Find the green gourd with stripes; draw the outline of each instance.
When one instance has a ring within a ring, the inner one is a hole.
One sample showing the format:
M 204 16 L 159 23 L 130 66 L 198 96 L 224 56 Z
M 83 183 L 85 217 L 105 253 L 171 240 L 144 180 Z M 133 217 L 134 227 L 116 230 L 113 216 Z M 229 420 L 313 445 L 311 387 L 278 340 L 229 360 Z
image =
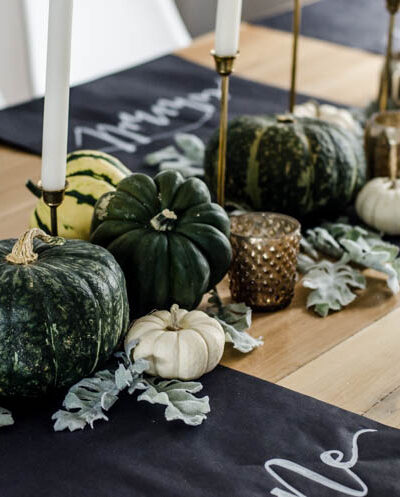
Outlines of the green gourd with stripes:
M 58 208 L 59 230 L 60 237 L 88 240 L 90 235 L 90 227 L 95 204 L 103 194 L 114 190 L 120 181 L 131 173 L 119 160 L 108 154 L 96 151 L 83 150 L 70 153 L 67 158 L 67 171 L 66 175 L 68 186 L 63 204 Z M 38 227 L 48 233 L 50 232 L 50 217 L 49 208 L 40 199 L 31 216 L 30 227 Z
M 229 123 L 228 138 L 226 176 L 226 200 L 253 210 L 276 211 L 300 217 L 328 209 L 337 209 L 350 203 L 366 181 L 366 166 L 362 138 L 354 133 L 350 132 L 339 126 L 316 119 L 308 118 L 294 118 L 290 115 L 276 116 L 264 116 L 241 116 L 234 119 Z M 216 134 L 209 143 L 206 151 L 205 164 L 206 180 L 212 191 L 216 191 L 216 184 L 218 157 L 218 135 Z

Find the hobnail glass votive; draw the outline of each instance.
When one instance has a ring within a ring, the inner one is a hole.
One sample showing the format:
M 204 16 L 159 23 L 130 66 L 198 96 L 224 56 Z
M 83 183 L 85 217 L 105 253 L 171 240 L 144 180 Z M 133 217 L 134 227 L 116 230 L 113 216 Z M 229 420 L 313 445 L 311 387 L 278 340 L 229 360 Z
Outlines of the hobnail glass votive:
M 289 305 L 293 297 L 296 278 L 297 257 L 300 243 L 300 223 L 294 218 L 282 214 L 263 212 L 254 212 L 231 217 L 231 240 L 233 251 L 233 261 L 229 272 L 230 280 L 230 289 L 233 300 L 239 302 L 244 302 L 255 310 L 269 311 L 281 309 Z

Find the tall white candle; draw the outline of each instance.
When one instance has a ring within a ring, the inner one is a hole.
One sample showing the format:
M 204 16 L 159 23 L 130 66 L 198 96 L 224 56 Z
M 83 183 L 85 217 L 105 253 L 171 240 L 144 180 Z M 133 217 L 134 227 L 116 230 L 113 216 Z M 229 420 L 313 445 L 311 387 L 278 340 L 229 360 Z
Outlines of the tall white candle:
M 218 0 L 216 23 L 215 46 L 215 54 L 221 56 L 233 56 L 237 53 L 239 45 L 239 38 L 242 8 L 242 0 Z
M 47 51 L 46 88 L 44 111 L 42 160 L 42 186 L 44 190 L 49 191 L 62 190 L 65 185 L 68 130 L 69 99 L 72 19 L 73 0 L 49 0 L 48 46 Z

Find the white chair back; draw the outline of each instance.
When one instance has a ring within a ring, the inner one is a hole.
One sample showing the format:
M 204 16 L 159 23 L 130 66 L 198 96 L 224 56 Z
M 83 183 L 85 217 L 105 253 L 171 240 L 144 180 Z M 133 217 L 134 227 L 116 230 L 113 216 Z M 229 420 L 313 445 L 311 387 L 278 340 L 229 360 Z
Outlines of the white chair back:
M 135 65 L 185 46 L 190 42 L 190 37 L 173 0 L 75 0 L 74 6 L 71 70 L 71 84 L 76 84 Z M 45 79 L 48 5 L 50 0 L 24 0 L 27 31 L 27 42 L 31 67 L 31 77 L 34 95 L 44 94 Z

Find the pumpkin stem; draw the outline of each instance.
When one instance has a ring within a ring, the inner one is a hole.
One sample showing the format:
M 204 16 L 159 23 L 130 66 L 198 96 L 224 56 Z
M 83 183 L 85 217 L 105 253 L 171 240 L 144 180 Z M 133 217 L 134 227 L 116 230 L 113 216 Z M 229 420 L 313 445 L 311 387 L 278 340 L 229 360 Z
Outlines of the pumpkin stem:
M 158 231 L 167 231 L 171 230 L 177 219 L 177 215 L 172 211 L 168 209 L 164 209 L 164 210 L 155 216 L 151 219 L 150 223 L 153 228 Z
M 177 304 L 173 304 L 170 310 L 171 316 L 171 324 L 166 328 L 170 331 L 178 331 L 182 329 L 179 325 L 178 315 L 179 307 Z
M 18 239 L 13 247 L 12 252 L 5 257 L 7 261 L 14 264 L 25 265 L 34 262 L 38 259 L 38 254 L 34 250 L 33 242 L 35 238 L 39 238 L 46 243 L 53 246 L 62 245 L 66 242 L 62 237 L 55 237 L 47 235 L 44 231 L 38 228 L 34 228 L 27 231 Z

